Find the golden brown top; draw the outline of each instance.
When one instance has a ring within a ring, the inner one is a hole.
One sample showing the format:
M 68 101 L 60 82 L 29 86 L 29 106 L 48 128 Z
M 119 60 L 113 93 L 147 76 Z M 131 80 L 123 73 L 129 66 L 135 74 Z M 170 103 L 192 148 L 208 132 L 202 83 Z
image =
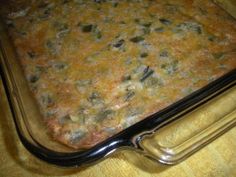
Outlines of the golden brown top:
M 76 148 L 89 147 L 107 138 L 180 99 L 221 76 L 236 67 L 236 23 L 234 19 L 210 1 L 200 0 L 180 0 L 176 1 L 146 0 L 126 0 L 122 1 L 106 0 L 87 1 L 83 0 L 50 0 L 46 1 L 17 1 L 12 4 L 10 0 L 5 6 L 10 7 L 2 9 L 3 14 L 22 66 L 31 89 L 38 103 L 50 130 L 56 139 L 68 145 Z

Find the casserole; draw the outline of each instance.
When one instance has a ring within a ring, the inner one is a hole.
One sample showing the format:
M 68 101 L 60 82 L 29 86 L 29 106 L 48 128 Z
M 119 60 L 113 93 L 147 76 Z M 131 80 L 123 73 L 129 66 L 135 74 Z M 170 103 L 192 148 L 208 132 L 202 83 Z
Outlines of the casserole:
M 51 77 L 50 84 L 52 85 L 54 81 L 58 81 L 55 76 L 59 75 L 62 76 L 57 70 L 47 71 L 45 76 L 44 81 L 47 81 L 42 83 L 38 86 L 41 87 L 36 93 L 37 102 L 36 103 L 29 93 L 26 81 L 23 79 L 23 75 L 20 70 L 19 65 L 15 59 L 13 59 L 13 53 L 9 43 L 7 44 L 8 39 L 4 35 L 1 40 L 2 55 L 2 62 L 4 67 L 3 69 L 7 79 L 8 87 L 13 88 L 13 94 L 11 93 L 10 95 L 15 103 L 13 103 L 15 112 L 20 111 L 16 117 L 20 117 L 19 114 L 23 117 L 21 123 L 21 119 L 16 120 L 20 128 L 19 124 L 25 128 L 17 130 L 20 132 L 25 132 L 24 134 L 28 131 L 28 138 L 32 138 L 32 140 L 36 142 L 30 142 L 33 143 L 37 143 L 39 147 L 43 146 L 41 153 L 36 147 L 29 143 L 21 133 L 20 135 L 22 142 L 28 145 L 26 146 L 38 156 L 46 159 L 54 163 L 67 166 L 74 165 L 78 165 L 81 163 L 78 159 L 82 160 L 81 156 L 86 157 L 86 161 L 89 162 L 92 156 L 92 161 L 112 151 L 120 146 L 135 146 L 143 150 L 146 146 L 145 142 L 142 146 L 137 145 L 137 142 L 141 141 L 145 134 L 153 133 L 156 129 L 161 127 L 171 120 L 177 119 L 181 115 L 196 107 L 210 98 L 216 95 L 226 89 L 234 86 L 235 82 L 235 71 L 232 69 L 235 68 L 234 49 L 229 45 L 225 45 L 229 48 L 226 48 L 231 52 L 223 53 L 219 53 L 218 49 L 216 53 L 211 54 L 217 60 L 213 62 L 209 60 L 203 60 L 202 62 L 208 62 L 209 66 L 209 73 L 213 74 L 216 69 L 219 72 L 214 77 L 218 78 L 222 73 L 226 73 L 226 71 L 233 70 L 223 77 L 219 79 L 204 87 L 203 88 L 204 84 L 200 85 L 202 88 L 190 95 L 180 100 L 173 96 L 174 99 L 171 100 L 172 105 L 165 108 L 161 107 L 155 107 L 156 112 L 159 109 L 164 109 L 157 113 L 153 114 L 153 112 L 146 112 L 142 118 L 142 119 L 147 116 L 148 118 L 137 123 L 132 120 L 130 124 L 127 118 L 125 117 L 125 126 L 128 122 L 128 125 L 124 131 L 119 130 L 121 124 L 115 125 L 114 127 L 104 126 L 104 123 L 108 125 L 112 123 L 114 119 L 110 117 L 110 114 L 114 112 L 113 106 L 117 108 L 121 110 L 120 112 L 116 111 L 120 114 L 123 114 L 122 109 L 120 109 L 124 107 L 117 104 L 113 105 L 112 103 L 109 108 L 104 109 L 101 111 L 100 107 L 100 100 L 99 102 L 98 111 L 97 113 L 95 109 L 96 114 L 95 118 L 87 118 L 86 120 L 90 120 L 91 123 L 86 127 L 79 126 L 83 123 L 80 122 L 76 124 L 78 117 L 77 115 L 73 116 L 73 111 L 67 115 L 59 116 L 55 118 L 45 119 L 48 123 L 48 127 L 44 125 L 43 120 L 39 117 L 47 115 L 45 111 L 51 110 L 47 108 L 50 107 L 52 102 L 54 103 L 49 95 L 43 97 L 42 102 L 47 102 L 45 109 L 44 105 L 39 101 L 37 93 L 41 94 L 40 99 L 42 98 L 42 94 L 45 95 L 41 91 L 43 86 L 48 84 L 47 78 Z M 26 43 L 26 49 L 28 44 L 32 47 L 32 45 L 38 45 L 33 42 L 30 44 L 22 38 L 15 39 L 15 46 L 17 42 L 22 45 L 17 46 L 18 50 L 17 53 L 23 66 L 25 74 L 29 82 L 33 83 L 30 88 L 37 90 L 35 83 L 39 80 L 38 75 L 35 75 L 35 71 L 31 75 L 32 72 L 30 68 L 31 64 L 26 58 L 28 58 L 24 55 L 24 51 L 28 56 L 30 58 L 34 58 L 37 56 L 38 50 L 35 55 L 35 51 L 28 51 L 24 48 Z M 192 37 L 195 35 L 199 35 L 203 33 L 204 36 L 208 35 L 208 43 L 213 42 L 218 37 L 214 36 L 209 37 L 208 31 L 203 31 L 203 27 L 195 22 L 186 21 L 188 22 L 182 22 L 174 25 L 174 28 L 170 31 L 176 31 L 178 38 L 182 38 L 182 33 L 187 33 L 187 37 L 183 38 L 186 40 L 189 36 Z M 164 61 L 168 61 L 163 63 L 160 62 L 163 73 L 169 75 L 169 79 L 174 78 L 173 80 L 169 80 L 169 82 L 177 81 L 173 84 L 178 90 L 179 88 L 175 85 L 180 82 L 175 80 L 180 78 L 174 76 L 178 75 L 175 70 L 181 70 L 177 68 L 180 59 L 173 59 L 173 55 L 169 57 L 170 54 L 166 50 L 165 48 L 159 51 L 159 56 L 160 58 L 164 57 Z M 140 76 L 133 75 L 129 76 L 129 80 L 135 79 L 142 83 L 146 83 L 150 78 L 157 79 L 158 81 L 158 90 L 162 85 L 166 86 L 162 88 L 164 92 L 164 90 L 172 85 L 165 85 L 166 81 L 168 84 L 168 80 L 165 80 L 163 85 L 162 80 L 158 75 L 154 75 L 158 70 L 152 69 L 154 66 L 150 64 L 148 65 L 146 64 L 142 69 L 142 64 L 132 71 L 140 70 L 140 67 L 144 74 Z M 142 35 L 135 35 L 129 39 L 129 43 L 126 44 L 128 49 L 121 48 L 123 53 L 131 48 L 129 47 L 133 45 L 132 43 L 140 43 L 146 40 L 146 35 L 153 32 L 153 29 L 149 27 L 155 22 L 145 24 L 139 20 L 141 19 L 134 19 L 138 26 L 142 25 Z M 101 40 L 101 34 L 102 30 L 100 30 L 101 26 L 98 27 L 90 24 L 85 24 L 82 21 L 82 25 L 80 22 L 78 25 L 82 33 L 86 33 L 95 32 L 95 41 Z M 89 112 L 93 112 L 96 107 L 98 99 L 99 101 L 101 96 L 97 93 L 93 92 L 87 99 L 87 101 L 91 102 L 92 106 L 90 110 L 86 110 Z M 63 91 L 63 87 L 59 87 L 64 84 L 60 81 L 60 85 L 56 84 L 57 88 L 58 87 L 54 93 L 58 93 L 63 92 L 63 94 L 57 94 L 57 96 L 64 95 L 75 97 L 77 96 L 71 89 Z M 49 68 L 63 70 L 67 70 L 67 66 L 64 61 L 58 64 L 57 59 L 55 60 L 49 60 L 50 65 Z M 101 55 L 107 56 L 103 53 L 103 49 L 102 52 L 98 54 L 94 55 L 85 57 L 84 61 L 88 62 L 90 64 L 98 66 L 96 59 L 102 59 L 96 56 Z M 59 51 L 57 50 L 59 46 L 55 47 L 54 42 L 46 41 L 46 46 L 48 47 L 47 52 L 51 53 L 55 57 L 54 55 L 57 55 Z M 125 102 L 129 100 L 131 105 L 140 104 L 142 103 L 144 107 L 144 105 L 140 100 L 132 103 L 130 100 L 134 94 L 129 94 L 130 93 L 134 93 L 138 95 L 140 94 L 136 90 L 131 88 L 131 90 L 129 89 L 128 95 L 125 100 Z M 59 145 L 55 142 L 51 140 L 53 138 L 47 135 L 48 130 L 46 129 L 50 129 L 56 139 L 60 141 L 69 146 L 76 148 L 81 148 L 78 150 L 69 148 L 62 145 Z M 122 37 L 126 39 L 120 39 L 120 34 L 116 42 L 108 45 L 108 49 L 111 50 L 111 47 L 120 48 L 127 39 L 128 38 Z M 27 7 L 24 11 L 13 12 L 8 15 L 12 18 L 24 17 L 26 12 L 28 13 Z M 147 51 L 141 52 L 140 57 L 136 61 L 140 61 L 140 59 L 148 57 L 149 53 L 146 52 L 149 51 L 151 56 L 153 51 L 150 52 L 150 46 L 147 47 L 148 44 L 142 43 L 145 47 Z M 168 26 L 172 24 L 172 20 L 167 19 L 158 17 L 158 21 L 163 25 Z M 63 30 L 56 34 L 56 38 L 60 38 L 63 32 L 63 37 L 66 30 L 68 33 L 68 27 L 59 24 L 59 27 L 63 27 Z M 105 130 L 100 133 L 103 128 L 115 128 L 115 132 L 108 134 L 104 134 Z M 87 134 L 80 142 L 81 133 L 82 135 L 81 130 L 85 130 Z M 118 73 L 115 71 L 120 71 L 119 63 L 115 62 L 115 65 L 118 65 L 118 69 L 113 68 L 115 74 L 111 77 Z M 229 37 L 225 43 L 231 44 L 234 38 Z M 147 108 L 147 110 L 145 106 L 145 110 L 150 111 L 153 105 L 150 103 Z M 124 108 L 129 111 L 133 108 L 126 105 L 125 104 Z M 73 128 L 67 129 L 68 125 L 74 127 L 75 124 L 76 128 L 75 134 Z M 226 19 L 230 19 L 228 23 L 233 23 L 229 16 L 224 14 Z M 66 100 L 63 100 L 59 96 L 59 100 L 63 101 L 63 103 L 68 101 L 66 97 L 62 97 Z M 56 108 L 60 108 L 61 104 L 60 102 L 58 103 L 55 102 Z M 102 114 L 102 123 L 99 122 L 97 118 Z M 95 125 L 97 126 L 90 131 L 90 125 Z M 205 71 L 207 67 L 205 65 L 203 70 L 198 69 L 200 75 L 200 71 Z M 146 96 L 148 90 L 145 90 L 141 93 Z M 207 76 L 207 80 L 212 79 L 213 75 Z M 79 88 L 80 94 L 85 91 L 83 89 L 81 90 L 79 83 Z M 109 103 L 109 98 L 108 100 L 102 101 L 102 105 L 107 102 Z M 121 73 L 122 78 L 126 78 L 125 73 Z M 201 64 L 201 62 L 196 59 L 195 68 L 197 63 Z M 232 31 L 232 36 L 235 32 L 232 30 L 227 31 L 227 28 L 225 28 L 227 32 Z M 187 95 L 193 91 L 186 91 L 185 95 Z M 221 61 L 226 55 L 227 60 L 223 60 L 225 63 Z M 118 82 L 111 79 L 111 84 Z M 63 118 L 63 124 L 59 121 L 62 116 Z M 90 67 L 90 72 L 95 75 L 98 72 L 92 72 Z M 50 3 L 43 7 L 53 6 Z M 23 36 L 27 34 L 27 31 L 24 31 L 24 34 L 20 33 Z M 118 116 L 115 117 L 115 121 L 121 118 Z M 154 30 L 159 33 L 161 31 L 156 28 Z M 189 87 L 183 87 L 181 89 L 187 90 Z M 169 92 L 163 96 L 168 96 L 168 93 L 172 92 L 169 88 Z M 186 79 L 191 76 L 184 77 L 183 75 L 182 79 Z M 103 121 L 105 112 L 106 114 L 105 118 L 109 118 Z M 69 108 L 74 106 L 73 104 L 69 104 Z M 109 138 L 110 134 L 117 134 Z M 170 161 L 162 161 L 168 163 L 174 163 Z M 94 2 L 102 4 L 107 2 Z M 129 3 L 132 7 L 135 2 L 134 2 L 133 3 Z M 63 106 L 59 111 L 59 112 L 65 108 Z M 71 119 L 68 124 L 67 123 L 67 119 Z M 53 23 L 57 29 L 58 25 Z M 74 63 L 72 62 L 70 66 L 74 66 Z M 84 150 L 82 148 L 89 148 L 90 149 Z M 84 69 L 81 66 L 79 69 L 80 70 Z M 119 88 L 119 85 L 115 85 L 115 87 Z M 234 109 L 234 107 L 230 107 L 230 110 Z M 13 36 L 11 32 L 11 34 L 14 38 L 14 30 L 13 31 Z M 218 62 L 219 66 L 214 65 Z M 113 95 L 112 88 L 111 90 L 111 95 Z M 85 72 L 86 76 L 90 74 Z M 203 77 L 206 75 L 202 74 L 201 77 Z M 93 115 L 89 114 L 90 117 L 93 117 Z M 235 122 L 231 121 L 230 125 Z M 155 18 L 154 16 L 150 16 L 151 18 Z M 147 62 L 154 61 L 152 59 Z M 68 80 L 64 77 L 64 81 Z M 96 124 L 92 124 L 94 120 Z M 97 140 L 97 136 L 101 138 Z M 107 20 L 103 23 L 108 23 Z M 115 95 L 115 98 L 120 96 Z M 81 102 L 82 99 L 77 99 Z M 192 57 L 191 60 L 196 58 Z M 22 40 L 25 43 L 21 43 Z M 192 42 L 197 46 L 195 42 Z M 52 46 L 53 50 L 50 50 Z M 33 50 L 38 48 L 32 48 Z M 158 74 L 162 76 L 160 72 Z M 153 83 L 155 82 L 147 82 L 149 83 Z M 109 87 L 104 90 L 108 90 Z M 115 94 L 118 92 L 115 90 Z M 183 92 L 181 96 L 184 96 Z M 39 105 L 40 109 L 37 109 Z M 25 125 L 21 125 L 23 122 Z M 61 159 L 64 161 L 58 161 Z M 147 32 L 147 27 L 148 28 L 148 34 Z M 94 56 L 95 58 L 95 64 L 94 61 Z M 78 129 L 77 124 L 80 128 Z M 63 130 L 66 126 L 65 131 Z M 105 86 L 100 83 L 100 85 Z M 152 100 L 156 101 L 154 98 Z M 124 118 L 121 117 L 123 121 Z M 98 129 L 100 131 L 95 131 Z M 12 25 L 12 22 L 9 23 Z M 71 122 L 72 119 L 73 125 Z M 135 124 L 132 126 L 129 125 Z M 138 1 L 137 3 L 140 5 Z M 183 66 L 183 64 L 179 67 Z M 81 81 L 80 79 L 77 81 Z M 200 81 L 196 81 L 197 83 Z M 124 99 L 122 103 L 123 105 Z M 164 104 L 165 106 L 168 104 Z M 142 129 L 142 133 L 140 132 Z M 74 141 L 74 137 L 76 137 Z M 102 141 L 102 143 L 98 143 Z M 71 152 L 68 154 L 66 153 Z M 41 38 L 44 39 L 44 37 Z M 109 86 L 109 84 L 106 85 Z M 51 116 L 51 111 L 50 116 Z

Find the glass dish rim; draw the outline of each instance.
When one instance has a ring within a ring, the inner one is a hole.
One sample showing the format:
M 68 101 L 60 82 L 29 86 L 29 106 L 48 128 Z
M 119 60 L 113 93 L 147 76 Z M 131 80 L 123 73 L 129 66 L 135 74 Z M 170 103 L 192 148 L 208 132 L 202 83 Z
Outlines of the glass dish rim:
M 7 79 L 7 70 L 4 66 L 4 62 L 5 61 L 1 61 L 1 55 L 0 58 L 0 74 L 1 74 L 5 90 L 9 103 L 18 136 L 25 148 L 38 158 L 51 164 L 52 164 L 64 167 L 77 167 L 82 165 L 86 165 L 96 161 L 110 154 L 115 151 L 128 148 L 139 152 L 144 153 L 144 150 L 142 146 L 140 146 L 140 142 L 145 135 L 155 133 L 156 130 L 169 124 L 179 119 L 183 115 L 188 113 L 197 108 L 205 103 L 210 100 L 236 85 L 236 68 L 226 74 L 205 86 L 201 88 L 189 95 L 172 104 L 161 110 L 151 115 L 129 127 L 123 130 L 117 134 L 94 146 L 86 150 L 77 152 L 64 153 L 50 150 L 41 145 L 36 142 L 35 143 L 31 143 L 33 139 L 30 142 L 27 136 L 25 136 L 18 122 L 17 112 L 15 110 L 14 100 L 11 91 L 8 86 L 9 82 L 13 82 L 8 80 Z M 0 52 L 3 56 L 3 60 L 4 60 L 4 49 L 2 41 L 0 39 Z M 180 112 L 182 114 L 174 118 L 172 117 Z
M 156 127 L 160 128 L 167 125 L 172 122 L 179 119 L 182 116 L 202 105 L 213 98 L 219 95 L 228 89 L 236 85 L 236 69 L 231 70 L 231 71 L 212 82 L 189 95 L 172 104 L 161 110 L 147 117 L 141 121 L 123 130 L 117 134 L 94 146 L 93 147 L 83 151 L 66 153 L 53 151 L 42 146 L 38 144 L 36 145 L 31 143 L 24 135 L 19 126 L 17 122 L 17 116 L 14 110 L 14 105 L 12 102 L 11 94 L 9 90 L 7 85 L 6 72 L 4 72 L 3 64 L 0 65 L 3 83 L 12 113 L 13 113 L 13 118 L 19 138 L 27 150 L 40 159 L 51 164 L 64 167 L 77 167 L 83 165 L 89 164 L 103 158 L 108 155 L 117 150 L 126 148 L 141 152 L 144 150 L 139 144 L 139 142 L 142 138 L 145 135 L 155 131 Z M 172 117 L 181 112 L 185 112 L 179 116 L 178 116 L 173 119 Z M 4 56 L 4 52 L 1 49 L 1 51 Z

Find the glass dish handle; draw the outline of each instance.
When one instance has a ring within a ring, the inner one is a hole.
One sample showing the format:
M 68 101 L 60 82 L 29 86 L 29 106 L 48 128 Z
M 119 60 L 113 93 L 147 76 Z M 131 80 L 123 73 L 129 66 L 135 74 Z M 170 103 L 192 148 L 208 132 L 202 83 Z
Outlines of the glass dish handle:
M 165 164 L 175 164 L 190 156 L 192 154 L 212 141 L 236 125 L 236 85 L 219 96 L 211 100 L 205 104 L 199 107 L 195 110 L 185 115 L 179 119 L 168 124 L 168 125 L 161 128 L 157 128 L 155 131 L 143 134 L 138 142 L 139 146 L 145 155 L 150 158 L 158 161 Z

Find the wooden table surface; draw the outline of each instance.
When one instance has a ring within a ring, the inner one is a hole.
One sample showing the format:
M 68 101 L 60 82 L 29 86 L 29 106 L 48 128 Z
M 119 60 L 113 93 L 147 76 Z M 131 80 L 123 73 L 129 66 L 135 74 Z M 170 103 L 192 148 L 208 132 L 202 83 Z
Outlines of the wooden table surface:
M 37 159 L 26 150 L 18 139 L 13 122 L 12 116 L 1 78 L 0 80 L 0 177 L 27 177 L 50 176 L 82 177 L 158 177 L 213 177 L 236 177 L 236 127 L 232 129 L 222 136 L 207 146 L 202 149 L 180 164 L 173 166 L 166 166 L 155 163 L 140 155 L 133 152 L 125 151 L 121 151 L 114 154 L 96 164 L 94 164 L 88 167 L 68 169 L 63 169 L 44 163 Z

